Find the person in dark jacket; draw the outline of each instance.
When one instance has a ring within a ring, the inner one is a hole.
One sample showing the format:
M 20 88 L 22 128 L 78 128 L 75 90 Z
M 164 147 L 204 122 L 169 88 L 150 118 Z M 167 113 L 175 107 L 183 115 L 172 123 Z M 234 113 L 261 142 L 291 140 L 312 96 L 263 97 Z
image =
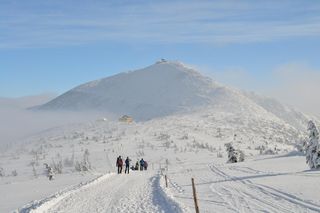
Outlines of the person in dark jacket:
M 130 160 L 128 156 L 125 161 L 125 173 L 128 173 L 129 175 L 130 164 L 131 158 Z
M 144 162 L 143 157 L 140 161 L 140 171 L 143 171 L 144 167 Z
M 116 165 L 118 168 L 118 174 L 121 174 L 122 173 L 123 161 L 120 155 L 117 159 Z

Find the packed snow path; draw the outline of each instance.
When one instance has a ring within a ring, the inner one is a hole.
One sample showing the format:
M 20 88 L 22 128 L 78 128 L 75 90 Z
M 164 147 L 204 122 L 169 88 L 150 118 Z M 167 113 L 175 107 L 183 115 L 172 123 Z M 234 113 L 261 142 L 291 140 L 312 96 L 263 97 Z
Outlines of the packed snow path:
M 160 186 L 160 176 L 149 172 L 143 171 L 145 172 L 132 172 L 129 174 L 114 174 L 93 183 L 78 188 L 78 189 L 56 196 L 52 199 L 45 202 L 37 208 L 29 212 L 45 212 L 49 213 L 66 212 L 70 213 L 101 212 L 115 213 L 128 212 L 183 212 L 175 203 L 165 196 Z

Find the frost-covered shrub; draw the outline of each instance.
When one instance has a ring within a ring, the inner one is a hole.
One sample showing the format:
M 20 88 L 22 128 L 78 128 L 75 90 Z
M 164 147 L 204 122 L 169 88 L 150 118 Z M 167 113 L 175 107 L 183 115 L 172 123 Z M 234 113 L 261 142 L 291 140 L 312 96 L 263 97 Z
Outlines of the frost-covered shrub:
M 55 173 L 60 174 L 62 174 L 63 165 L 62 164 L 62 160 L 61 159 L 57 162 L 56 163 L 53 159 L 52 163 L 52 167 Z
M 244 153 L 240 150 L 238 150 L 234 149 L 234 148 L 231 143 L 226 143 L 228 144 L 225 144 L 228 155 L 228 159 L 227 163 L 232 163 L 243 162 L 244 160 Z
M 3 168 L 1 166 L 0 169 L 0 177 L 4 177 L 5 176 L 5 172 Z
M 188 134 L 184 134 L 181 138 L 181 140 L 188 140 L 189 138 Z
M 84 152 L 83 156 L 83 160 L 81 162 L 77 161 L 75 164 L 75 170 L 80 172 L 83 171 L 89 171 L 91 168 L 91 164 L 89 160 L 89 151 L 87 148 Z
M 262 154 L 263 154 L 266 149 L 267 148 L 263 145 L 259 145 L 261 146 L 255 147 L 255 150 L 259 150 L 259 153 Z
M 315 124 L 311 121 L 309 121 L 308 125 L 309 137 L 308 141 L 306 145 L 306 162 L 309 166 L 312 169 L 316 169 L 320 167 L 320 159 L 319 140 L 319 132 Z
M 191 146 L 194 150 L 195 148 L 197 153 L 199 150 L 197 149 L 205 149 L 211 152 L 212 152 L 216 149 L 207 143 L 200 143 L 198 142 L 194 139 L 193 138 L 192 144 L 187 143 L 187 146 Z
M 268 155 L 273 155 L 277 154 L 277 151 L 275 150 L 269 149 L 264 150 L 261 154 Z
M 17 176 L 18 174 L 16 170 L 13 170 L 11 173 L 12 176 Z
M 169 140 L 170 139 L 170 135 L 164 133 L 160 133 L 160 134 L 157 139 L 160 140 Z

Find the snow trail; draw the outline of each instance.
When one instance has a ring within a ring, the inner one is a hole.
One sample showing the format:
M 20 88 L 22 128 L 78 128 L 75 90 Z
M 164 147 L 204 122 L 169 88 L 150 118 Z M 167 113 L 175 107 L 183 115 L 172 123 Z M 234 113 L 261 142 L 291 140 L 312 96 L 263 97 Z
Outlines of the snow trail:
M 145 172 L 131 172 L 130 174 L 110 175 L 106 178 L 104 178 L 94 184 L 85 185 L 75 190 L 61 194 L 61 195 L 48 200 L 36 208 L 29 211 L 24 210 L 19 212 L 34 212 L 32 213 L 45 212 L 49 213 L 58 212 L 78 213 L 91 212 L 109 212 L 114 213 L 129 212 L 178 212 L 176 213 L 182 212 L 181 208 L 173 201 L 164 194 L 160 186 L 160 176 L 151 172 L 143 171 Z

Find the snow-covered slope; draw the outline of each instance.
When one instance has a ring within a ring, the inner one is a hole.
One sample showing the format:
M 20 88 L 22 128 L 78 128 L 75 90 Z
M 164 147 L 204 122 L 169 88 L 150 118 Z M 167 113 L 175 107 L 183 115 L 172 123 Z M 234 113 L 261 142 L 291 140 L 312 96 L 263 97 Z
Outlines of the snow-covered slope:
M 264 115 L 272 120 L 286 123 L 300 130 L 305 128 L 306 116 L 279 103 L 274 100 L 232 89 L 222 85 L 179 62 L 172 62 L 164 61 L 150 66 L 143 69 L 120 74 L 81 85 L 71 90 L 51 101 L 39 107 L 39 109 L 46 110 L 97 110 L 110 112 L 119 115 L 128 114 L 134 117 L 135 120 L 145 120 L 174 114 L 178 112 L 188 112 L 205 108 L 209 108 L 219 110 L 226 112 L 246 112 L 250 114 L 254 117 L 260 117 Z

